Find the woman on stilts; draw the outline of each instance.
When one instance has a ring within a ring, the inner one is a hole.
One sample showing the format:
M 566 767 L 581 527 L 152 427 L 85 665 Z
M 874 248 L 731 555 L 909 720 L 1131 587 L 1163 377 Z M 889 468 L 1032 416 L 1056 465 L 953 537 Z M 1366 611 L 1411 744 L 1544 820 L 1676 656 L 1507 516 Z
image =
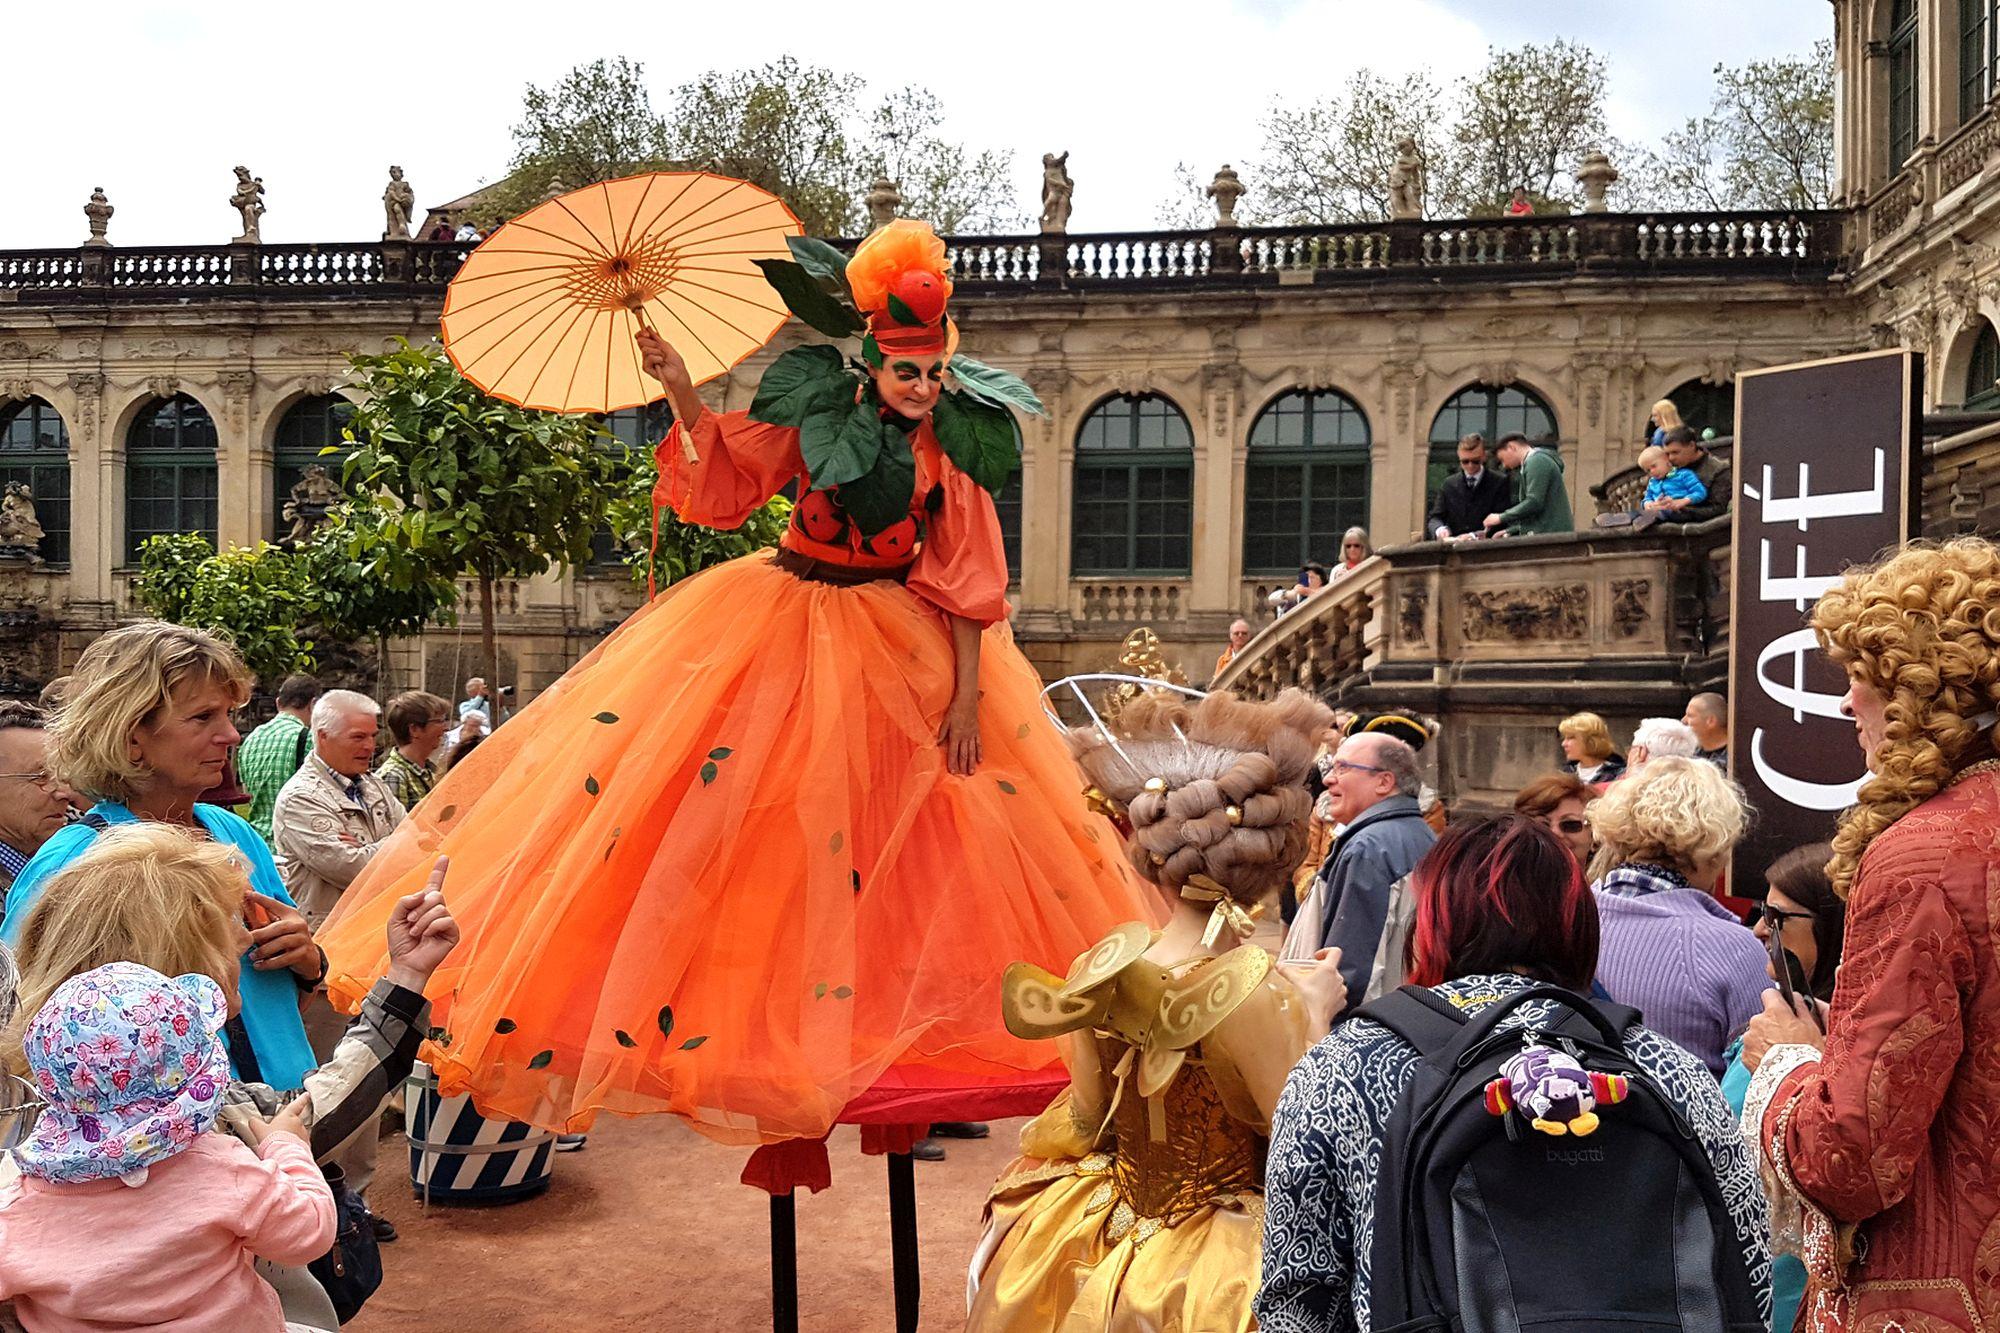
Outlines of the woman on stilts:
M 943 245 L 925 224 L 901 220 L 869 237 L 840 271 L 831 247 L 794 247 L 819 262 L 820 298 L 844 287 L 867 324 L 858 363 L 826 344 L 793 349 L 768 367 L 749 412 L 713 413 L 698 397 L 668 328 L 639 338 L 646 368 L 665 388 L 679 421 L 661 447 L 657 500 L 688 521 L 732 528 L 794 481 L 800 495 L 782 543 L 667 588 L 447 776 L 378 855 L 322 932 L 336 1001 L 354 1005 L 382 969 L 382 919 L 448 852 L 464 942 L 431 987 L 441 1027 L 429 1053 L 446 1095 L 469 1091 L 482 1111 L 561 1131 L 582 1132 L 598 1112 L 672 1112 L 719 1141 L 766 1145 L 821 1138 L 838 1119 L 911 1126 L 1036 1112 L 1066 1080 L 1052 1050 L 1003 1029 L 999 977 L 1015 958 L 1059 967 L 1122 921 L 1158 919 L 1105 820 L 1084 810 L 1076 766 L 1038 706 L 1039 680 L 1005 627 L 1007 574 L 992 495 L 1015 466 L 1015 432 L 1003 405 L 1040 408 L 1015 377 L 958 357 Z

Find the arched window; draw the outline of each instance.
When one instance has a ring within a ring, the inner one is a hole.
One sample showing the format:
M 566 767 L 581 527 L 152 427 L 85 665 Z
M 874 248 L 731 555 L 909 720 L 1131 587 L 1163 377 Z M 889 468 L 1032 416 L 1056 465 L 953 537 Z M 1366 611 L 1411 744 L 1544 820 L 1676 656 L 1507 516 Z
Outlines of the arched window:
M 1348 527 L 1367 524 L 1370 432 L 1365 414 L 1351 399 L 1336 391 L 1294 391 L 1279 396 L 1260 413 L 1251 427 L 1245 481 L 1243 568 L 1246 575 L 1291 573 L 1311 559 L 1331 563 L 1338 557 L 1340 536 Z
M 1961 125 L 1981 113 L 1993 92 L 1995 84 L 1995 43 L 2000 37 L 2000 0 L 1959 0 L 1959 118 Z
M 1897 174 L 1915 150 L 1918 134 L 1917 93 L 1917 47 L 1918 15 L 1915 0 L 1893 0 L 1888 47 L 1888 88 L 1889 176 Z
M 1983 320 L 1972 350 L 1966 374 L 1964 408 L 1989 411 L 2000 403 L 2000 351 L 2000 335 L 1990 322 Z
M 1684 425 L 1693 429 L 1698 439 L 1705 430 L 1713 430 L 1717 437 L 1732 436 L 1734 429 L 1736 391 L 1733 379 L 1723 384 L 1711 384 L 1695 378 L 1684 383 L 1666 395 L 1679 411 Z
M 1176 404 L 1160 395 L 1110 397 L 1093 409 L 1083 422 L 1078 435 L 1073 506 L 1072 572 L 1083 575 L 1141 573 L 1186 574 L 1191 566 L 1193 452 L 1192 431 Z
M 1011 582 L 1018 583 L 1021 577 L 1022 540 L 1021 533 L 1023 498 L 1022 472 L 1018 464 L 993 499 L 1001 528 L 1004 552 Z
M 32 494 L 36 516 L 45 533 L 38 553 L 50 564 L 65 565 L 70 562 L 70 479 L 67 430 L 62 418 L 49 403 L 38 397 L 0 407 L 0 488 L 15 481 L 26 485 Z
M 182 394 L 170 399 L 156 399 L 141 410 L 127 434 L 126 527 L 126 557 L 136 564 L 141 544 L 156 534 L 203 533 L 213 544 L 217 537 L 217 429 L 206 408 L 189 395 Z
M 282 515 L 283 507 L 308 467 L 317 464 L 325 467 L 337 485 L 341 482 L 342 469 L 348 452 L 341 434 L 355 406 L 342 395 L 328 394 L 305 398 L 293 405 L 279 422 L 275 438 L 272 506 L 273 540 L 290 530 Z M 333 454 L 322 454 L 328 447 L 340 451 Z
M 1518 431 L 1539 447 L 1558 448 L 1556 419 L 1550 407 L 1533 391 L 1517 385 L 1499 387 L 1476 385 L 1461 390 L 1445 403 L 1433 421 L 1429 435 L 1426 504 L 1433 503 L 1443 483 L 1456 468 L 1456 445 L 1465 434 L 1480 433 L 1491 452 L 1502 435 Z

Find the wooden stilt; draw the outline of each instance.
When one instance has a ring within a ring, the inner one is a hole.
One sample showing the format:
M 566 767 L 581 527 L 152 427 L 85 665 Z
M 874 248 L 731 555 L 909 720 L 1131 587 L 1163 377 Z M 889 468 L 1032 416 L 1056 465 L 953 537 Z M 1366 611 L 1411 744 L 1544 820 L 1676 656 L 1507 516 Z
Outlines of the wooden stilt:
M 916 1333 L 919 1324 L 921 1287 L 914 1181 L 913 1158 L 907 1152 L 888 1155 L 891 1234 L 897 1333 Z
M 773 1333 L 798 1333 L 798 1294 L 795 1203 L 794 1194 L 788 1193 L 770 1196 L 770 1229 Z

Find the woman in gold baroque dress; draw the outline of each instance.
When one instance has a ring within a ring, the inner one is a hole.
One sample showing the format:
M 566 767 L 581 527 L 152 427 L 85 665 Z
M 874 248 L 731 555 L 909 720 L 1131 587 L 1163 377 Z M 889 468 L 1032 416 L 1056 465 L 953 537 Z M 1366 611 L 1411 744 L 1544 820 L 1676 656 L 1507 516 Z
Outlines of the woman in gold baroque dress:
M 1129 821 L 1128 855 L 1139 872 L 1173 897 L 1174 911 L 1163 931 L 1129 922 L 1075 961 L 1065 978 L 1026 963 L 1009 968 L 1002 991 L 1006 1023 L 1017 1036 L 1060 1040 L 1072 1086 L 1022 1131 L 1021 1152 L 990 1191 L 984 1236 L 972 1263 L 969 1329 L 1126 1333 L 1171 1329 L 1221 1333 L 1255 1328 L 1252 1303 L 1259 1287 L 1265 1150 L 1271 1115 L 1292 1065 L 1325 1033 L 1342 994 L 1336 950 L 1302 966 L 1280 965 L 1249 937 L 1262 910 L 1299 861 L 1311 805 L 1303 783 L 1331 714 L 1305 694 L 1291 690 L 1273 704 L 1251 704 L 1220 693 L 1196 703 L 1150 694 L 1125 707 L 1114 726 L 1072 732 L 1072 748 L 1092 784 L 1091 799 Z

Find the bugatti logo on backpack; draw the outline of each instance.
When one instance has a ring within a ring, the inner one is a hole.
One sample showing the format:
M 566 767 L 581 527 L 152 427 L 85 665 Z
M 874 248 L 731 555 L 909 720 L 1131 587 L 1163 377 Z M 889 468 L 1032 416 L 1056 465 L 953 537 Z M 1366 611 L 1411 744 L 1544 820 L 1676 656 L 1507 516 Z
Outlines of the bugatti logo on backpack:
M 1620 1333 L 1668 1329 L 1752 1333 L 1763 1328 L 1755 1290 L 1710 1160 L 1679 1110 L 1626 1054 L 1624 1035 L 1639 1019 L 1635 1011 L 1546 985 L 1514 992 L 1468 1015 L 1425 988 L 1405 986 L 1364 1006 L 1358 1013 L 1396 1032 L 1423 1056 L 1385 1128 L 1371 1256 L 1371 1323 L 1377 1333 L 1491 1333 L 1532 1328 L 1537 1333 Z M 1529 1002 L 1548 1002 L 1533 1028 L 1503 1020 Z

